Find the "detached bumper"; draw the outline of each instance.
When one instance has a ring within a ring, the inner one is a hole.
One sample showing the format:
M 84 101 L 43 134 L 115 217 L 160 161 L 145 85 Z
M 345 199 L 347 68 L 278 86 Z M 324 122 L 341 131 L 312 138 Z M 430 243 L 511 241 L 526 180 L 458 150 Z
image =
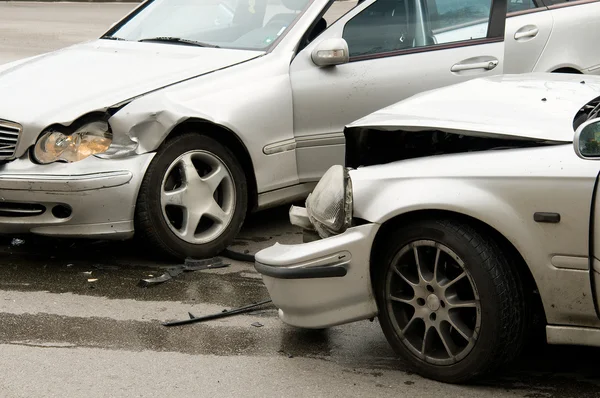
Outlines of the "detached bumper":
M 376 223 L 349 228 L 344 234 L 325 239 L 297 245 L 283 245 L 277 244 L 256 254 L 256 269 L 260 273 L 274 303 L 279 309 L 279 316 L 284 322 L 294 326 L 306 328 L 323 328 L 370 318 L 377 314 L 377 309 L 371 286 L 370 273 L 370 259 L 372 245 L 379 227 Z
M 59 163 L 47 165 L 37 165 L 26 159 L 19 159 L 0 166 L 0 234 L 17 234 L 30 233 L 68 237 L 92 237 L 108 239 L 123 239 L 133 236 L 133 216 L 138 193 L 144 174 L 154 154 L 145 154 L 117 160 L 110 160 L 91 157 L 79 162 L 69 164 Z

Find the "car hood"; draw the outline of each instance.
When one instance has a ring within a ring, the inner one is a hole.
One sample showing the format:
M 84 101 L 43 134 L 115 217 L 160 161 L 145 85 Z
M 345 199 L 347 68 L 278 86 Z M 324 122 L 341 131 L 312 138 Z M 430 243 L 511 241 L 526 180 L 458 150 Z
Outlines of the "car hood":
M 558 142 L 572 142 L 574 136 L 573 123 L 577 112 L 585 105 L 596 98 L 600 97 L 600 77 L 562 74 L 533 73 L 520 75 L 508 75 L 477 79 L 421 93 L 388 107 L 375 112 L 347 126 L 349 130 L 360 128 L 383 130 L 419 131 L 432 129 L 459 134 L 484 137 L 536 140 Z
M 19 61 L 0 67 L 0 118 L 22 124 L 26 130 L 39 130 L 56 123 L 67 124 L 87 113 L 108 108 L 113 105 L 175 83 L 244 62 L 262 55 L 264 52 L 194 47 L 174 44 L 126 42 L 98 40 L 80 44 L 24 61 Z

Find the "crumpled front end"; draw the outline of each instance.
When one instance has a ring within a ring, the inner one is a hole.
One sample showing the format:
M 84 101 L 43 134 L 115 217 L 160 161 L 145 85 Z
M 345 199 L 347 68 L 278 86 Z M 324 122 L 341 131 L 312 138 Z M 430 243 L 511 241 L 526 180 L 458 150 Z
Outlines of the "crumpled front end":
M 284 322 L 293 326 L 307 328 L 325 328 L 374 317 L 377 313 L 377 308 L 371 285 L 370 270 L 371 248 L 380 225 L 374 224 L 366 224 L 350 228 L 343 233 L 332 237 L 298 245 L 283 245 L 277 244 L 256 254 L 256 270 L 263 275 L 263 280 L 275 305 L 279 308 L 279 316 Z

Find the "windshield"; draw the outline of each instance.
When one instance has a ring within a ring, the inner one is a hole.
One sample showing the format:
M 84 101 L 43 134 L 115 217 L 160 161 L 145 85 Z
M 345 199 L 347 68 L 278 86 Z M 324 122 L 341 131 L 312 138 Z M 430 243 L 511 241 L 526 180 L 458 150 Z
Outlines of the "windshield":
M 178 44 L 257 50 L 266 50 L 289 29 L 292 24 L 308 7 L 310 0 L 154 0 L 111 30 L 104 38 L 120 39 L 134 41 L 150 41 Z

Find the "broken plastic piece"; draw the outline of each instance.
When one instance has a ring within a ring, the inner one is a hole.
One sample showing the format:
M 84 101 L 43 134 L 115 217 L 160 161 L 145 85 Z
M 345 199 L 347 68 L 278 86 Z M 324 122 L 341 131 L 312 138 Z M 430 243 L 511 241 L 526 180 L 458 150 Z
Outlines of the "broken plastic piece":
M 168 268 L 164 274 L 158 277 L 143 279 L 141 279 L 138 285 L 144 287 L 154 286 L 166 282 L 179 275 L 185 272 L 190 272 L 228 267 L 230 265 L 225 263 L 221 258 L 215 258 L 199 260 L 188 258 L 183 265 L 181 265 L 174 267 Z
M 197 259 L 187 258 L 185 261 L 183 269 L 186 272 L 205 270 L 208 269 L 212 269 L 228 267 L 230 264 L 224 263 L 222 258 L 202 259 L 201 260 Z
M 23 239 L 15 238 L 11 240 L 11 245 L 17 247 L 17 246 L 21 246 L 26 243 L 25 242 Z
M 163 326 L 171 327 L 172 326 L 179 326 L 189 324 L 202 322 L 210 320 L 219 319 L 251 311 L 253 309 L 272 302 L 272 300 L 265 300 L 260 302 L 237 308 L 205 316 L 199 317 L 195 317 L 193 314 L 189 313 L 190 319 L 179 321 L 167 322 L 163 323 Z
M 99 280 L 97 279 L 88 279 L 87 281 L 90 283 L 96 282 Z
M 141 279 L 138 286 L 145 287 L 151 286 L 163 283 L 173 278 L 171 276 L 168 272 L 158 277 L 146 279 Z
M 264 326 L 263 324 L 259 322 L 254 322 L 256 323 L 252 323 L 251 326 L 259 328 Z

